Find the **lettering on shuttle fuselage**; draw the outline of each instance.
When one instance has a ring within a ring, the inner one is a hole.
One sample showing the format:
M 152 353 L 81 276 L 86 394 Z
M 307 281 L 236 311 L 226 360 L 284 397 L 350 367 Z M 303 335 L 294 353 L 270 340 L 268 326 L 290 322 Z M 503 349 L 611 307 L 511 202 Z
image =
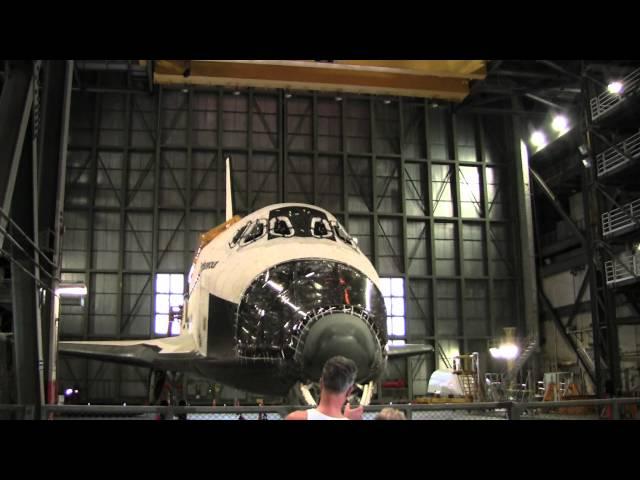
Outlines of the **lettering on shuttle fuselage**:
M 217 265 L 218 261 L 212 261 L 210 262 L 204 262 L 201 264 L 200 271 L 201 272 L 205 270 L 212 269 Z

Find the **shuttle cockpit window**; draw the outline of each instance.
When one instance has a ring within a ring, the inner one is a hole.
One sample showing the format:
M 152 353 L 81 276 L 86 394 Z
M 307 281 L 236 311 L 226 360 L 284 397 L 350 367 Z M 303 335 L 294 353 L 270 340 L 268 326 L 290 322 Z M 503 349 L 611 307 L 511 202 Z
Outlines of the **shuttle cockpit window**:
M 344 242 L 355 248 L 357 248 L 355 243 L 353 239 L 346 231 L 339 222 L 333 221 L 332 220 L 331 224 L 335 232 L 337 237 Z
M 260 238 L 265 234 L 267 229 L 266 227 L 267 223 L 265 219 L 259 219 L 254 223 L 250 229 L 249 228 L 240 241 L 240 246 L 244 246 L 254 242 Z
M 275 217 L 272 217 L 269 222 L 269 233 L 270 237 L 292 237 L 294 234 L 294 229 L 290 220 L 287 216 L 279 216 Z
M 319 210 L 303 206 L 289 206 L 271 210 L 269 216 L 269 239 L 287 237 L 312 237 L 331 240 L 335 241 L 335 236 L 330 224 L 325 213 Z
M 229 248 L 233 248 L 238 245 L 239 242 L 243 235 L 247 230 L 253 222 L 250 221 L 240 228 L 238 230 L 234 236 L 229 244 Z
M 313 236 L 317 238 L 333 238 L 333 231 L 330 224 L 326 219 L 318 217 L 313 217 L 311 221 L 311 231 Z

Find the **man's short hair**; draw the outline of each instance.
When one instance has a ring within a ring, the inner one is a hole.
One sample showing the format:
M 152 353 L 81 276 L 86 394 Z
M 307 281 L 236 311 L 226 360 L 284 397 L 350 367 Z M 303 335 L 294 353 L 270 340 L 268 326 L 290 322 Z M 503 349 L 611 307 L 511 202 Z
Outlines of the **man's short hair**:
M 321 380 L 324 389 L 334 393 L 343 393 L 353 385 L 356 379 L 357 369 L 355 362 L 343 356 L 336 356 L 329 359 L 325 364 L 322 371 Z
M 402 411 L 392 408 L 388 407 L 383 409 L 376 415 L 375 420 L 404 420 L 406 419 L 405 415 Z

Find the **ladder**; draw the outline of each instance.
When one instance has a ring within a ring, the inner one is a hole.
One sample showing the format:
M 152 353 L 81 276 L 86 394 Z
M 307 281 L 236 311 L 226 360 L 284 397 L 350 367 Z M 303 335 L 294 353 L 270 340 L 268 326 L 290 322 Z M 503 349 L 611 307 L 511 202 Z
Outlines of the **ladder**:
M 458 377 L 461 388 L 465 396 L 470 397 L 475 401 L 479 399 L 477 384 L 477 382 L 475 374 L 465 373 L 459 373 Z

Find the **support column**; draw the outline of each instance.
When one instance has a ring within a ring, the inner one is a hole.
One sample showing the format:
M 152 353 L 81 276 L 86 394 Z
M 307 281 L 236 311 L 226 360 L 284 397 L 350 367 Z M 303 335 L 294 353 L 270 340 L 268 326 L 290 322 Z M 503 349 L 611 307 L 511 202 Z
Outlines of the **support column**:
M 518 214 L 518 225 L 521 275 L 522 279 L 522 290 L 524 294 L 522 298 L 525 330 L 525 334 L 533 336 L 539 343 L 539 316 L 537 300 L 537 289 L 533 223 L 532 216 L 532 204 L 533 200 L 529 174 L 529 164 L 528 151 L 523 139 L 523 132 L 520 118 L 513 115 L 513 136 L 515 159 L 515 178 Z M 518 107 L 516 99 L 514 99 L 514 109 Z

